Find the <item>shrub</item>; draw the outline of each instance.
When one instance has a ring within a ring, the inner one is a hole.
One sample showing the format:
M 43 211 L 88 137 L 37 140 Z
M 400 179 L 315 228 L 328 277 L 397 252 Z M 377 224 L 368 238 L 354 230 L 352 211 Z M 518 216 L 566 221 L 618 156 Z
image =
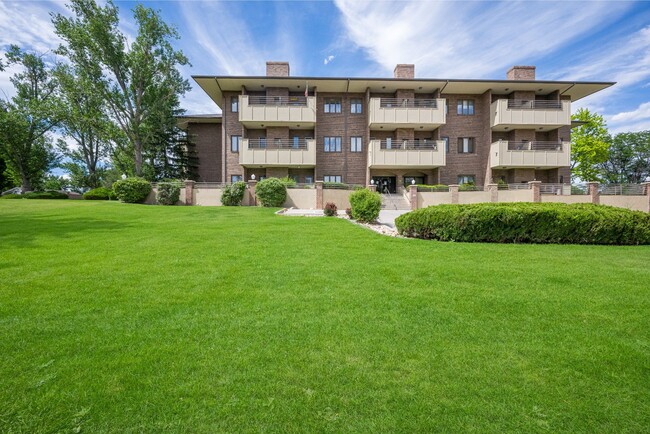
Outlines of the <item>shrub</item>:
M 421 209 L 399 216 L 396 220 L 396 226 L 400 234 L 411 237 L 449 241 L 475 242 L 524 243 L 607 244 L 622 245 L 650 244 L 650 214 L 613 207 L 589 204 L 533 203 L 484 203 L 468 205 L 440 205 Z
M 146 179 L 135 177 L 134 177 L 116 181 L 113 185 L 113 189 L 117 198 L 121 201 L 127 203 L 142 203 L 148 196 L 152 189 L 151 185 Z
M 351 208 L 347 207 L 345 211 L 347 216 L 350 218 L 352 218 L 352 212 Z
M 468 182 L 470 183 L 466 183 L 459 185 L 459 191 L 476 191 L 480 189 L 472 182 Z
M 28 199 L 68 199 L 68 195 L 65 193 L 57 191 L 45 191 L 43 192 L 30 192 L 23 195 L 23 198 Z
M 256 195 L 262 206 L 269 207 L 280 207 L 284 204 L 287 195 L 286 188 L 280 179 L 276 178 L 268 178 L 261 181 L 257 184 L 255 191 Z
M 324 208 L 324 215 L 327 216 L 336 216 L 338 211 L 337 207 L 334 203 L 330 202 L 327 202 Z
M 381 198 L 379 194 L 366 189 L 355 190 L 349 197 L 349 199 L 351 206 L 351 210 L 352 218 L 358 221 L 365 222 L 373 222 L 378 218 L 381 207 Z
M 23 199 L 23 195 L 15 194 L 8 194 L 0 196 L 0 199 Z
M 246 189 L 246 183 L 242 181 L 239 181 L 225 187 L 222 193 L 221 200 L 222 205 L 227 206 L 237 206 L 241 205 Z
M 417 185 L 418 191 L 439 192 L 446 192 L 450 189 L 447 185 L 441 184 L 429 185 L 419 184 Z
M 180 186 L 178 182 L 159 182 L 157 185 L 157 193 L 156 197 L 159 204 L 164 205 L 176 205 L 180 198 Z
M 296 186 L 297 182 L 294 179 L 287 176 L 287 177 L 280 178 L 280 181 L 286 186 Z
M 112 191 L 104 187 L 100 187 L 90 190 L 82 195 L 85 200 L 109 200 L 113 196 Z

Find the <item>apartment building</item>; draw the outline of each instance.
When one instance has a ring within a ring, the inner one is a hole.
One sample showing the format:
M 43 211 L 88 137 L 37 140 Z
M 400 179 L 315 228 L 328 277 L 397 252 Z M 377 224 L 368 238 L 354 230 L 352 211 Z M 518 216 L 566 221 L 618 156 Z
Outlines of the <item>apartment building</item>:
M 419 184 L 456 184 L 473 183 L 478 186 L 501 180 L 511 184 L 537 180 L 547 183 L 569 183 L 570 176 L 571 103 L 613 85 L 607 82 L 577 82 L 535 80 L 535 66 L 513 66 L 503 80 L 415 79 L 415 65 L 400 64 L 395 67 L 393 78 L 291 77 L 289 64 L 285 62 L 266 62 L 266 76 L 193 76 L 195 80 L 222 111 L 221 115 L 186 116 L 181 121 L 195 141 L 199 164 L 199 182 L 231 182 L 256 178 L 289 176 L 301 183 L 311 183 L 317 180 L 365 185 L 372 182 L 392 192 L 414 181 Z

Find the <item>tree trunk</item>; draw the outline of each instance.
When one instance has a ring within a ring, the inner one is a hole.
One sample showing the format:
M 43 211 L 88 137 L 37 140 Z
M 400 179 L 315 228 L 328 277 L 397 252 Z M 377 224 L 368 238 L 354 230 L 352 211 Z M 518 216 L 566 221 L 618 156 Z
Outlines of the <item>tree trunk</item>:
M 138 137 L 135 141 L 134 145 L 135 153 L 135 168 L 136 176 L 142 176 L 142 166 L 143 162 L 142 157 L 142 145 L 141 141 Z
M 30 179 L 24 174 L 21 174 L 21 185 L 22 191 L 23 193 L 27 192 L 32 191 L 32 187 Z

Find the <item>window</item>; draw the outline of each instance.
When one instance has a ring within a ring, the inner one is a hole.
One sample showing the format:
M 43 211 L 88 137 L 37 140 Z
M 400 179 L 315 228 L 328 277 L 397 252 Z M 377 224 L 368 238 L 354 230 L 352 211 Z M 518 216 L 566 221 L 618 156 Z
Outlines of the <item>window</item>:
M 327 152 L 341 152 L 341 137 L 325 137 L 324 140 L 324 151 Z
M 457 110 L 457 114 L 460 115 L 474 115 L 474 100 L 458 100 Z
M 449 137 L 443 135 L 442 140 L 444 143 L 445 152 L 448 153 L 449 153 Z
M 313 184 L 313 176 L 305 176 L 305 183 L 308 184 Z
M 238 153 L 240 144 L 241 136 L 237 136 L 233 135 L 232 137 L 231 135 L 231 151 L 235 153 Z
M 243 180 L 243 179 L 242 175 L 231 175 L 231 183 L 233 183 L 238 182 Z
M 276 146 L 276 148 L 281 148 L 282 144 L 282 139 L 278 138 L 276 138 L 275 140 L 274 138 L 274 142 Z
M 341 113 L 341 100 L 339 99 L 331 99 L 327 98 L 329 99 L 325 99 L 325 103 L 324 110 L 325 113 Z
M 342 177 L 338 175 L 334 176 L 330 175 L 326 175 L 325 177 L 324 175 L 324 182 L 329 183 L 341 183 L 342 181 Z
M 267 177 L 263 175 L 260 175 L 259 177 L 259 181 L 265 180 Z
M 300 138 L 298 136 L 294 136 L 293 139 L 292 146 L 294 149 L 298 149 L 300 146 Z
M 362 100 L 360 99 L 351 99 L 350 113 L 355 114 L 360 114 L 363 112 L 362 109 Z
M 388 137 L 387 139 L 386 137 L 386 149 L 391 149 L 392 147 L 392 138 Z
M 267 144 L 266 137 L 260 137 L 259 140 L 259 147 L 262 148 L 266 148 L 267 146 Z
M 350 138 L 351 152 L 362 152 L 362 137 L 352 137 Z
M 414 185 L 415 184 L 425 184 L 424 177 L 422 176 L 404 176 L 403 179 L 403 183 L 405 187 L 407 187 L 413 184 L 413 181 L 415 181 Z
M 238 112 L 238 97 L 231 97 L 231 112 L 236 113 Z
M 475 184 L 475 175 L 459 175 L 457 178 L 457 183 L 461 185 L 464 184 Z
M 289 176 L 294 182 L 298 183 L 299 182 L 299 178 L 298 175 L 291 175 Z
M 475 153 L 474 139 L 475 138 L 462 137 L 458 139 L 458 153 Z

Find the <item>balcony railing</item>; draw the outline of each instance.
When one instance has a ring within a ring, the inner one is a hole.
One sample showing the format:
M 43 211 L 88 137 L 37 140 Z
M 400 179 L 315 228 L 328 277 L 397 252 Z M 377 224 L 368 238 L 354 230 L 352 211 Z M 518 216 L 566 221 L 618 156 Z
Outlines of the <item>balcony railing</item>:
M 249 105 L 261 105 L 284 106 L 307 106 L 307 97 L 301 96 L 248 96 L 248 101 Z
M 272 126 L 290 126 L 305 129 L 313 128 L 316 121 L 316 98 L 312 96 L 307 97 L 301 96 L 281 96 L 277 97 L 271 96 L 259 96 L 239 95 L 239 121 L 248 128 L 260 129 Z
M 383 150 L 437 150 L 437 142 L 430 140 L 424 140 L 420 141 L 416 140 L 382 140 L 380 143 L 380 149 Z
M 443 141 L 401 141 L 371 140 L 368 149 L 368 167 L 373 168 L 434 168 L 444 166 L 446 161 Z
M 516 150 L 539 151 L 544 151 L 548 150 L 555 151 L 562 151 L 562 142 L 548 141 L 508 141 L 508 150 Z
M 507 107 L 509 109 L 553 109 L 562 110 L 563 108 L 562 101 L 556 100 L 508 100 Z
M 516 142 L 500 140 L 491 144 L 490 153 L 490 167 L 503 169 L 514 168 L 533 168 L 546 169 L 564 167 L 570 166 L 570 142 L 554 142 L 534 141 Z
M 314 139 L 300 139 L 297 144 L 292 140 L 245 139 L 241 139 L 241 145 L 239 155 L 239 164 L 243 166 L 262 167 L 314 167 L 316 163 L 316 148 Z
M 438 107 L 436 99 L 418 99 L 396 98 L 380 98 L 380 108 L 395 108 L 399 107 L 410 108 L 417 108 L 421 107 L 428 108 L 436 108 Z
M 491 127 L 499 131 L 505 131 L 515 129 L 533 129 L 537 130 L 541 127 L 548 130 L 571 125 L 570 101 L 566 100 L 557 101 L 541 100 L 516 100 L 500 99 L 493 102 L 490 109 L 491 123 Z
M 294 149 L 298 150 L 303 149 L 307 149 L 307 139 L 292 140 L 280 139 L 248 139 L 248 149 Z
M 370 98 L 369 111 L 369 125 L 371 129 L 382 129 L 389 131 L 399 128 L 411 128 L 423 131 L 431 131 L 438 127 L 446 123 L 446 116 L 444 108 L 445 104 L 445 99 L 380 98 Z

